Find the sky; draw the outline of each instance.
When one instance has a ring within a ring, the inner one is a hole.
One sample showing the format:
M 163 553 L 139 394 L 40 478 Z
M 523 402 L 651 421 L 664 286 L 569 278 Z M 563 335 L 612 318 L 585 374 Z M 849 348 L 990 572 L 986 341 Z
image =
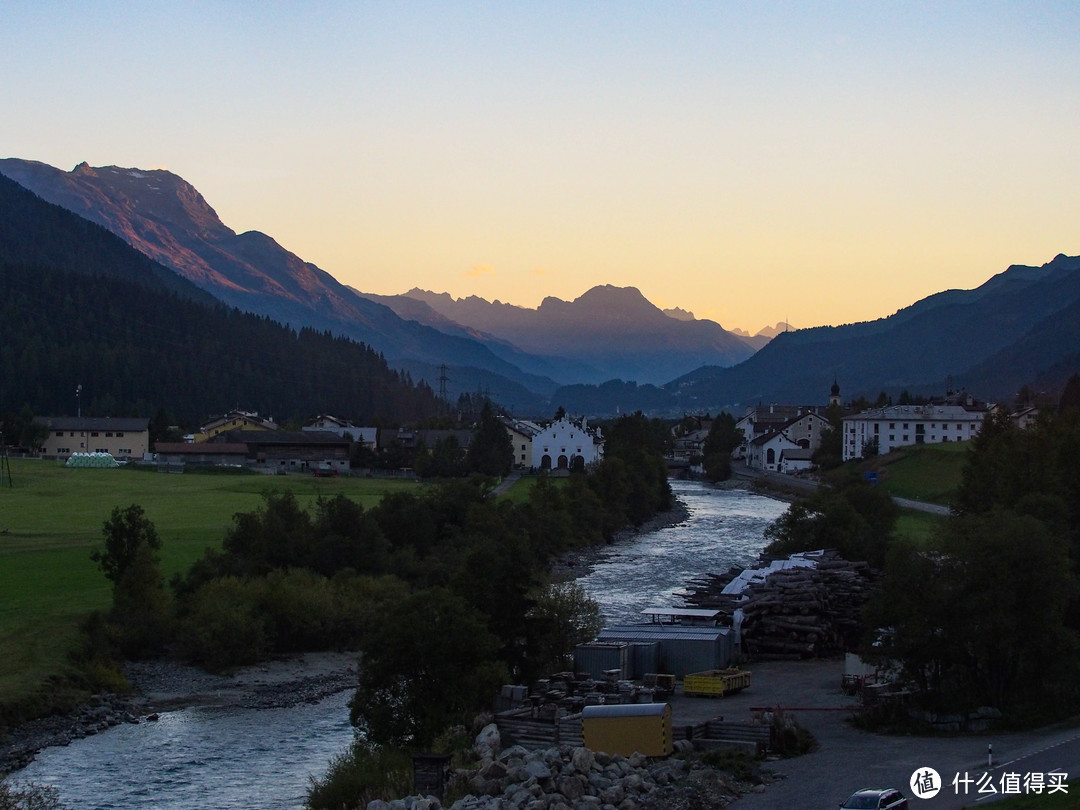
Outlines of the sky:
M 548 295 L 571 301 L 595 285 L 634 286 L 657 306 L 682 308 L 729 328 L 758 329 L 785 319 L 798 328 L 878 319 L 944 288 L 974 288 L 1012 264 L 1038 265 L 1080 250 L 1080 2 L 465 2 L 11 2 L 0 2 L 0 156 L 38 160 L 69 171 L 78 164 L 170 169 L 191 183 L 234 231 L 258 230 L 360 291 L 390 295 L 416 287 L 536 307 Z

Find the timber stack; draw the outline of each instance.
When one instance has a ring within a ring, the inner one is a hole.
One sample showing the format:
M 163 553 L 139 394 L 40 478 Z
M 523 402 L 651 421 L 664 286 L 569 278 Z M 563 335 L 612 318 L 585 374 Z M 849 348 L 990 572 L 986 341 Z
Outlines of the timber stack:
M 690 584 L 684 601 L 693 607 L 715 609 L 740 628 L 742 651 L 757 660 L 798 659 L 838 653 L 850 649 L 859 642 L 861 631 L 860 612 L 872 589 L 874 573 L 867 563 L 848 561 L 827 552 L 814 560 L 812 564 L 761 570 L 761 575 L 752 578 L 738 591 L 729 586 L 745 573 L 738 568 L 721 575 L 709 575 Z M 742 610 L 741 623 L 735 622 L 735 610 Z

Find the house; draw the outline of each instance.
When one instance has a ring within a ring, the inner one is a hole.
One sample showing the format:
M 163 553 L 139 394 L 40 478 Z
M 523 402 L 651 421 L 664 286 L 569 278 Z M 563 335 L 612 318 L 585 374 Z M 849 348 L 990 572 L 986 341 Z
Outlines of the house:
M 544 430 L 537 424 L 527 420 L 518 420 L 501 415 L 500 420 L 510 436 L 514 452 L 514 466 L 520 468 L 532 466 L 532 445 L 534 437 Z
M 798 443 L 781 431 L 776 431 L 759 436 L 749 443 L 746 458 L 746 465 L 751 468 L 766 471 L 780 471 L 780 462 L 781 454 L 785 451 L 802 449 Z
M 829 421 L 813 410 L 796 409 L 796 415 L 777 425 L 774 430 L 757 436 L 747 444 L 745 463 L 749 467 L 765 471 L 792 473 L 811 468 L 813 452 L 820 447 L 824 431 L 829 427 Z
M 1012 416 L 1013 421 L 1020 430 L 1025 430 L 1036 425 L 1038 421 L 1041 409 L 1037 406 L 1027 406 L 1015 412 Z
M 906 446 L 970 440 L 978 434 L 985 416 L 992 409 L 989 404 L 960 391 L 953 392 L 922 405 L 894 405 L 862 412 L 843 419 L 843 461 L 861 458 L 868 447 L 876 447 L 876 452 L 886 454 L 897 448 Z
M 347 420 L 343 420 L 327 415 L 320 415 L 310 423 L 302 427 L 302 431 L 329 431 L 343 437 L 347 434 L 352 437 L 353 442 L 360 444 L 372 450 L 377 449 L 378 435 L 378 428 L 357 426 Z
M 217 434 L 210 442 L 214 443 L 246 445 L 248 463 L 278 472 L 310 472 L 321 471 L 348 472 L 349 466 L 350 440 L 329 431 L 292 431 L 249 429 L 238 429 Z
M 41 447 L 42 454 L 47 457 L 66 458 L 75 453 L 106 452 L 119 459 L 140 459 L 149 449 L 149 418 L 83 417 L 39 417 L 34 421 L 47 429 L 48 433 Z
M 813 467 L 813 450 L 801 447 L 794 449 L 789 448 L 781 450 L 778 465 L 778 470 L 785 474 L 793 474 L 804 471 L 809 470 Z
M 591 429 L 584 418 L 579 421 L 563 416 L 542 429 L 532 438 L 532 451 L 531 466 L 538 469 L 573 469 L 600 461 L 603 457 L 603 438 L 599 429 Z
M 279 427 L 272 419 L 259 417 L 257 413 L 234 410 L 222 416 L 214 418 L 202 425 L 194 435 L 193 439 L 196 443 L 206 441 L 224 432 L 236 430 L 261 431 L 276 431 Z

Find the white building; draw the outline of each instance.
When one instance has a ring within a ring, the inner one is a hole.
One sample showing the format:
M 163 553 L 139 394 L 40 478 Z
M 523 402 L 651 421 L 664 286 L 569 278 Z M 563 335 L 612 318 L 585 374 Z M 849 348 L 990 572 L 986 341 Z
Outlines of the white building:
M 773 431 L 757 436 L 746 445 L 746 465 L 754 469 L 792 473 L 810 468 L 812 453 L 820 447 L 823 433 L 829 426 L 828 420 L 814 412 L 805 412 L 791 418 L 777 426 Z
M 897 448 L 906 446 L 970 440 L 976 436 L 989 409 L 987 404 L 961 392 L 925 405 L 895 405 L 863 412 L 843 419 L 843 461 L 863 457 L 865 448 L 876 443 L 878 453 L 886 454 Z
M 329 415 L 321 415 L 310 423 L 302 427 L 303 431 L 311 432 L 316 431 L 329 431 L 343 437 L 347 434 L 351 437 L 353 441 L 361 444 L 373 450 L 377 448 L 377 441 L 378 429 L 374 427 L 364 427 L 355 425 L 347 420 L 343 420 Z
M 590 429 L 585 419 L 576 422 L 565 416 L 539 430 L 533 437 L 531 444 L 531 466 L 540 469 L 571 469 L 578 465 L 588 465 L 603 459 L 603 437 L 598 429 Z
M 49 430 L 40 449 L 44 456 L 54 458 L 66 458 L 75 453 L 89 453 L 98 452 L 109 453 L 119 459 L 140 459 L 149 451 L 149 419 L 140 418 L 86 417 L 40 417 L 33 420 Z
M 778 431 L 760 436 L 749 443 L 747 450 L 746 465 L 751 468 L 766 471 L 780 471 L 780 465 L 782 454 L 786 451 L 801 449 L 799 444 L 790 438 L 783 432 Z

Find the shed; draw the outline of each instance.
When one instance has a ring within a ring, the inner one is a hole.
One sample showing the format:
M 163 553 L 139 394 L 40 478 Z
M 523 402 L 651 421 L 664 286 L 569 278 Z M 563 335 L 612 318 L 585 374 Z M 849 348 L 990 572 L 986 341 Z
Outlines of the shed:
M 582 712 L 582 722 L 585 747 L 595 751 L 628 756 L 636 752 L 649 756 L 669 756 L 673 749 L 671 704 L 662 703 L 585 706 Z
M 630 653 L 630 645 L 622 642 L 595 642 L 580 644 L 574 649 L 574 671 L 588 674 L 591 678 L 600 680 L 607 671 L 619 670 L 618 680 L 624 680 L 632 676 Z
M 706 670 L 721 669 L 730 665 L 732 653 L 732 630 L 728 627 L 657 624 L 642 625 L 625 625 L 606 628 L 599 634 L 597 641 L 639 643 L 659 642 L 661 646 L 660 671 L 682 677 L 687 674 Z

